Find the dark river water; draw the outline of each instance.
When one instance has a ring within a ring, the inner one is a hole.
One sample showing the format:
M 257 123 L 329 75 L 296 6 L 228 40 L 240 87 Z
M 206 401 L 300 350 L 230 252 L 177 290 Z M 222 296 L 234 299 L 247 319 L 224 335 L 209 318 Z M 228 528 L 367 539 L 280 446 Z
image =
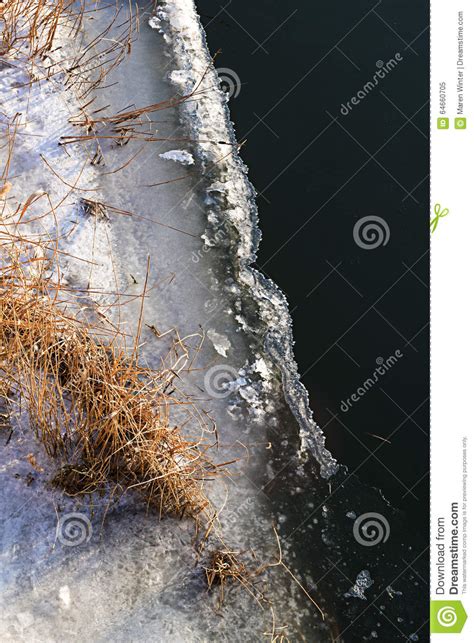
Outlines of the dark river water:
M 338 3 L 315 0 L 241 2 L 220 0 L 196 0 L 212 53 L 222 50 L 215 63 L 230 94 L 229 105 L 239 140 L 247 140 L 241 151 L 257 193 L 262 237 L 257 266 L 275 281 L 287 295 L 294 322 L 295 355 L 318 422 L 324 429 L 330 451 L 364 483 L 380 489 L 387 501 L 403 512 L 407 534 L 413 534 L 413 546 L 420 583 L 417 591 L 428 606 L 428 560 L 427 555 L 429 512 L 429 177 L 429 5 L 425 2 L 360 0 Z

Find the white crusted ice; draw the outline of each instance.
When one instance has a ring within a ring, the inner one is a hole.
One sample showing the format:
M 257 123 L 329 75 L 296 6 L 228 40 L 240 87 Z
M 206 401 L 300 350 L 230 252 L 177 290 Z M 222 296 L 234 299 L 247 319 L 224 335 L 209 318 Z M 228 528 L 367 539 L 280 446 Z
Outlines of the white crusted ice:
M 170 160 L 183 165 L 194 165 L 194 159 L 192 154 L 185 150 L 172 150 L 159 154 L 160 158 L 167 160 Z
M 81 144 L 58 146 L 58 137 L 74 132 L 68 118 L 78 112 L 77 96 L 62 91 L 60 80 L 31 88 L 28 136 L 21 139 L 7 203 L 25 202 L 32 190 L 45 190 L 57 201 L 68 196 L 57 216 L 63 238 L 61 268 L 71 287 L 82 287 L 89 298 L 100 297 L 107 317 L 133 338 L 143 300 L 143 326 L 140 340 L 142 360 L 157 369 L 177 338 L 190 355 L 189 365 L 175 381 L 186 400 L 200 408 L 203 420 L 215 419 L 219 444 L 211 456 L 228 463 L 229 475 L 209 483 L 209 494 L 217 509 L 224 540 L 231 548 L 254 553 L 258 561 L 273 562 L 279 554 L 272 527 L 279 512 L 262 489 L 267 471 L 273 479 L 278 471 L 268 433 L 275 425 L 274 443 L 287 429 L 278 423 L 278 411 L 283 402 L 278 378 L 281 371 L 288 400 L 301 422 L 303 439 L 320 460 L 324 474 L 333 472 L 333 461 L 324 449 L 322 433 L 308 421 L 306 397 L 299 383 L 288 334 L 290 321 L 285 299 L 275 286 L 251 267 L 259 237 L 253 191 L 237 152 L 224 97 L 218 86 L 195 9 L 191 0 L 162 1 L 152 30 L 144 23 L 130 58 L 109 76 L 107 92 L 98 92 L 97 105 L 115 114 L 129 105 L 153 105 L 176 94 L 187 95 L 203 79 L 199 101 L 187 100 L 178 111 L 175 107 L 159 115 L 160 138 L 196 141 L 189 146 L 196 164 L 179 167 L 158 157 L 169 150 L 170 141 L 157 141 L 120 172 L 115 172 L 138 150 L 139 144 L 108 146 L 103 168 L 92 166 Z M 14 431 L 0 452 L 2 536 L 2 618 L 0 640 L 22 641 L 162 641 L 166 643 L 215 641 L 260 640 L 272 629 L 271 610 L 260 608 L 246 591 L 236 587 L 217 616 L 193 547 L 194 525 L 184 520 L 159 520 L 132 495 L 109 507 L 105 499 L 95 498 L 91 507 L 54 489 L 50 483 L 59 465 L 46 457 L 26 422 L 13 418 Z M 269 572 L 268 595 L 289 638 L 295 638 L 320 618 L 299 587 L 277 567 Z M 66 546 L 58 533 L 59 518 L 81 512 L 90 524 L 90 537 L 74 547 Z M 28 107 L 26 96 L 14 88 L 16 72 L 5 69 L 0 74 L 1 111 L 9 116 Z M 86 14 L 88 37 L 100 34 L 115 9 Z M 78 194 L 72 192 L 46 167 L 38 151 L 70 185 L 81 175 Z M 120 210 L 106 209 L 109 220 L 84 205 L 90 197 Z M 98 291 L 122 292 L 129 303 L 120 309 Z M 308 571 L 291 557 L 290 566 L 303 579 Z M 41 470 L 33 469 L 27 455 L 33 454 Z M 205 375 L 218 374 L 215 382 Z M 290 545 L 282 543 L 284 556 Z
M 0 61 L 0 136 L 4 136 L 9 128 L 16 127 L 15 152 L 10 170 L 11 186 L 6 204 L 7 211 L 15 211 L 20 203 L 33 202 L 28 210 L 30 219 L 54 207 L 54 216 L 50 215 L 30 227 L 30 233 L 49 233 L 60 238 L 59 246 L 61 267 L 74 287 L 83 288 L 90 287 L 91 298 L 106 299 L 93 293 L 99 288 L 105 291 L 115 290 L 117 285 L 110 258 L 114 235 L 106 222 L 88 217 L 82 204 L 82 197 L 98 200 L 102 198 L 97 181 L 98 175 L 85 149 L 79 144 L 60 146 L 61 137 L 77 133 L 69 120 L 80 112 L 81 103 L 76 94 L 65 90 L 66 75 L 61 71 L 61 58 L 75 55 L 74 44 L 67 39 L 68 30 L 60 28 L 57 33 L 57 48 L 41 63 L 36 64 L 35 71 L 39 77 L 55 71 L 54 84 L 29 83 L 30 70 L 18 64 L 10 65 Z M 0 163 L 6 149 L 2 146 Z M 78 190 L 72 193 L 71 185 L 77 186 Z
M 320 464 L 321 474 L 327 478 L 337 470 L 336 462 L 326 448 L 324 434 L 315 422 L 309 404 L 307 391 L 301 383 L 293 352 L 292 321 L 285 296 L 274 283 L 253 267 L 261 235 L 258 225 L 258 218 L 254 190 L 247 177 L 247 170 L 238 153 L 238 148 L 227 105 L 227 96 L 221 89 L 206 43 L 205 35 L 196 12 L 193 0 L 164 0 L 160 3 L 159 16 L 160 30 L 168 36 L 173 52 L 174 69 L 168 75 L 181 95 L 190 95 L 195 88 L 199 87 L 199 100 L 186 101 L 180 106 L 181 120 L 192 138 L 200 143 L 195 145 L 194 155 L 209 178 L 208 193 L 208 228 L 205 238 L 207 244 L 228 248 L 234 266 L 235 281 L 230 287 L 238 287 L 241 302 L 249 301 L 257 310 L 257 316 L 249 325 L 249 319 L 237 312 L 236 318 L 245 330 L 250 330 L 261 337 L 265 347 L 265 362 L 267 370 L 281 373 L 284 395 L 299 423 L 302 451 L 310 451 Z
M 231 343 L 227 336 L 219 333 L 213 328 L 209 328 L 207 331 L 207 335 L 210 340 L 215 348 L 216 352 L 225 357 L 227 356 L 227 352 L 231 349 Z

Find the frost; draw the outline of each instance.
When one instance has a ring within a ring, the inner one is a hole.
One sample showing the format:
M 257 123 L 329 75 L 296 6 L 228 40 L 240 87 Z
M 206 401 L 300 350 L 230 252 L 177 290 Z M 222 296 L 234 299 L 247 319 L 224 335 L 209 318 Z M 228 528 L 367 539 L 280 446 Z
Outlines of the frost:
M 12 202 L 30 202 L 29 214 L 42 213 L 48 201 L 55 204 L 67 201 L 68 207 L 55 208 L 56 223 L 52 217 L 44 220 L 43 226 L 50 226 L 52 236 L 58 235 L 60 240 L 61 272 L 67 272 L 72 286 L 109 291 L 118 288 L 110 258 L 112 232 L 106 221 L 99 222 L 85 216 L 79 199 L 69 196 L 71 191 L 65 183 L 75 184 L 80 176 L 80 184 L 93 194 L 96 201 L 101 199 L 96 168 L 90 164 L 87 151 L 81 146 L 71 147 L 69 151 L 58 145 L 60 137 L 76 133 L 70 122 L 71 115 L 80 112 L 80 102 L 72 92 L 65 91 L 65 78 L 61 72 L 61 57 L 74 57 L 74 44 L 67 40 L 67 27 L 57 30 L 56 47 L 50 54 L 49 67 L 44 67 L 38 63 L 36 73 L 41 76 L 47 76 L 51 73 L 55 77 L 54 90 L 40 83 L 29 84 L 30 79 L 27 72 L 19 66 L 6 66 L 0 70 L 0 96 L 8 96 L 8 113 L 0 115 L 1 132 L 5 126 L 4 118 L 17 114 L 17 126 L 22 135 L 15 138 L 15 156 L 22 160 L 20 170 L 12 180 L 8 195 Z M 46 159 L 53 169 L 60 171 L 62 181 L 56 181 L 45 164 L 35 162 L 39 155 Z M 37 231 L 31 223 L 27 232 L 32 233 Z M 31 185 L 39 187 L 32 194 Z M 97 270 L 91 270 L 91 265 L 97 266 Z M 104 298 L 90 296 L 99 300 Z
M 169 73 L 169 77 L 170 81 L 179 89 L 182 94 L 186 94 L 189 88 L 193 81 L 193 75 L 191 71 L 187 70 L 175 70 Z
M 166 12 L 157 9 L 154 15 L 148 19 L 148 25 L 153 29 L 157 30 L 161 34 L 163 34 L 162 24 L 166 17 Z
M 242 329 L 242 330 L 246 331 L 250 329 L 250 327 L 247 322 L 247 321 L 243 315 L 238 314 L 234 316 L 237 322 L 238 322 Z

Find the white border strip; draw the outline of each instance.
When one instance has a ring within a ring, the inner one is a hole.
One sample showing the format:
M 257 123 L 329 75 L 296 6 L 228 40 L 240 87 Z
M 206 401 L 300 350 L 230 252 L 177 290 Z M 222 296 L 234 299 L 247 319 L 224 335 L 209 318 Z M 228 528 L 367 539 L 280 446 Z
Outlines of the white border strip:
M 474 272 L 474 212 L 472 208 L 474 184 L 474 164 L 471 157 L 474 152 L 474 98 L 473 94 L 474 68 L 473 40 L 474 36 L 474 7 L 471 0 L 460 0 L 456 3 L 439 0 L 431 0 L 431 72 L 432 198 L 430 220 L 436 219 L 435 211 L 441 215 L 431 236 L 431 318 L 432 359 L 431 406 L 431 599 L 440 603 L 432 603 L 432 632 L 437 629 L 456 641 L 472 641 L 474 632 L 473 573 L 474 550 L 473 545 L 474 523 L 470 497 L 472 469 L 470 459 L 470 442 L 474 442 L 471 401 L 474 397 L 474 378 L 471 371 L 474 363 L 474 308 L 469 281 Z M 455 605 L 455 613 L 440 609 L 452 607 L 448 601 L 461 600 L 469 618 L 461 633 L 453 635 L 456 625 L 447 621 L 463 620 Z M 463 471 L 463 453 L 467 454 L 467 479 Z M 462 487 L 467 481 L 467 501 Z M 466 129 L 459 129 L 463 124 L 462 118 L 466 118 Z M 468 442 L 465 452 L 463 442 L 466 437 Z M 460 574 L 456 580 L 456 568 Z

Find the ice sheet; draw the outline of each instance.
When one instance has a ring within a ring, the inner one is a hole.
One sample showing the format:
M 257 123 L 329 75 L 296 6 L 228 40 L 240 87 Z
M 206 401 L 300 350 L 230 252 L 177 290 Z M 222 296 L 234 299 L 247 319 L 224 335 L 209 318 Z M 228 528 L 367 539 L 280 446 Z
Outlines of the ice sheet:
M 238 460 L 229 467 L 230 476 L 209 485 L 209 493 L 220 513 L 224 542 L 239 551 L 255 551 L 256 561 L 273 562 L 279 552 L 273 531 L 274 511 L 262 486 L 272 468 L 273 445 L 287 432 L 294 434 L 296 424 L 281 425 L 285 402 L 281 392 L 277 351 L 271 354 L 266 316 L 288 315 L 283 295 L 249 267 L 259 236 L 252 190 L 237 152 L 213 70 L 203 79 L 201 100 L 155 113 L 143 128 L 164 140 L 149 145 L 123 170 L 113 173 L 138 151 L 139 142 L 123 146 L 103 144 L 104 164 L 91 166 L 91 148 L 80 143 L 59 146 L 60 138 L 78 133 L 69 120 L 80 112 L 81 103 L 73 92 L 65 92 L 61 73 L 51 82 L 36 83 L 25 92 L 25 75 L 13 67 L 2 68 L 0 97 L 7 119 L 22 112 L 19 141 L 10 175 L 14 177 L 7 207 L 26 202 L 33 189 L 39 193 L 35 211 L 44 211 L 43 191 L 58 207 L 54 216 L 30 231 L 59 230 L 62 275 L 72 287 L 84 290 L 84 299 L 101 303 L 109 318 L 131 334 L 135 331 L 149 256 L 151 293 L 145 300 L 142 360 L 155 367 L 169 348 L 174 328 L 195 347 L 205 340 L 181 386 L 215 420 L 219 433 L 218 461 Z M 108 509 L 100 498 L 92 508 L 53 489 L 51 480 L 59 465 L 46 459 L 23 417 L 12 417 L 12 434 L 1 453 L 3 534 L 2 539 L 2 639 L 26 641 L 90 640 L 148 640 L 175 641 L 236 640 L 258 640 L 273 627 L 271 610 L 261 608 L 243 588 L 235 588 L 217 617 L 214 597 L 209 595 L 191 543 L 193 524 L 170 519 L 159 522 L 131 496 Z M 181 79 L 195 86 L 209 64 L 201 30 L 192 2 L 165 4 L 159 14 L 166 23 L 162 35 L 148 26 L 148 16 L 130 57 L 111 75 L 106 96 L 98 94 L 97 107 L 107 103 L 107 114 L 168 99 L 183 89 Z M 269 573 L 267 590 L 278 616 L 277 625 L 287 623 L 290 631 L 320 626 L 314 608 L 294 582 L 280 569 Z M 96 36 L 110 17 L 111 9 L 86 20 L 86 38 Z M 134 215 L 129 217 L 105 206 L 103 216 L 93 216 L 83 202 L 90 198 Z M 123 309 L 108 308 L 118 290 L 137 298 Z M 191 150 L 197 165 L 175 163 L 177 146 Z M 54 54 L 58 59 L 74 47 L 60 31 L 62 49 Z M 257 306 L 250 297 L 250 291 L 258 292 Z M 38 468 L 32 468 L 28 455 L 33 454 Z M 282 329 L 273 329 L 274 344 Z

